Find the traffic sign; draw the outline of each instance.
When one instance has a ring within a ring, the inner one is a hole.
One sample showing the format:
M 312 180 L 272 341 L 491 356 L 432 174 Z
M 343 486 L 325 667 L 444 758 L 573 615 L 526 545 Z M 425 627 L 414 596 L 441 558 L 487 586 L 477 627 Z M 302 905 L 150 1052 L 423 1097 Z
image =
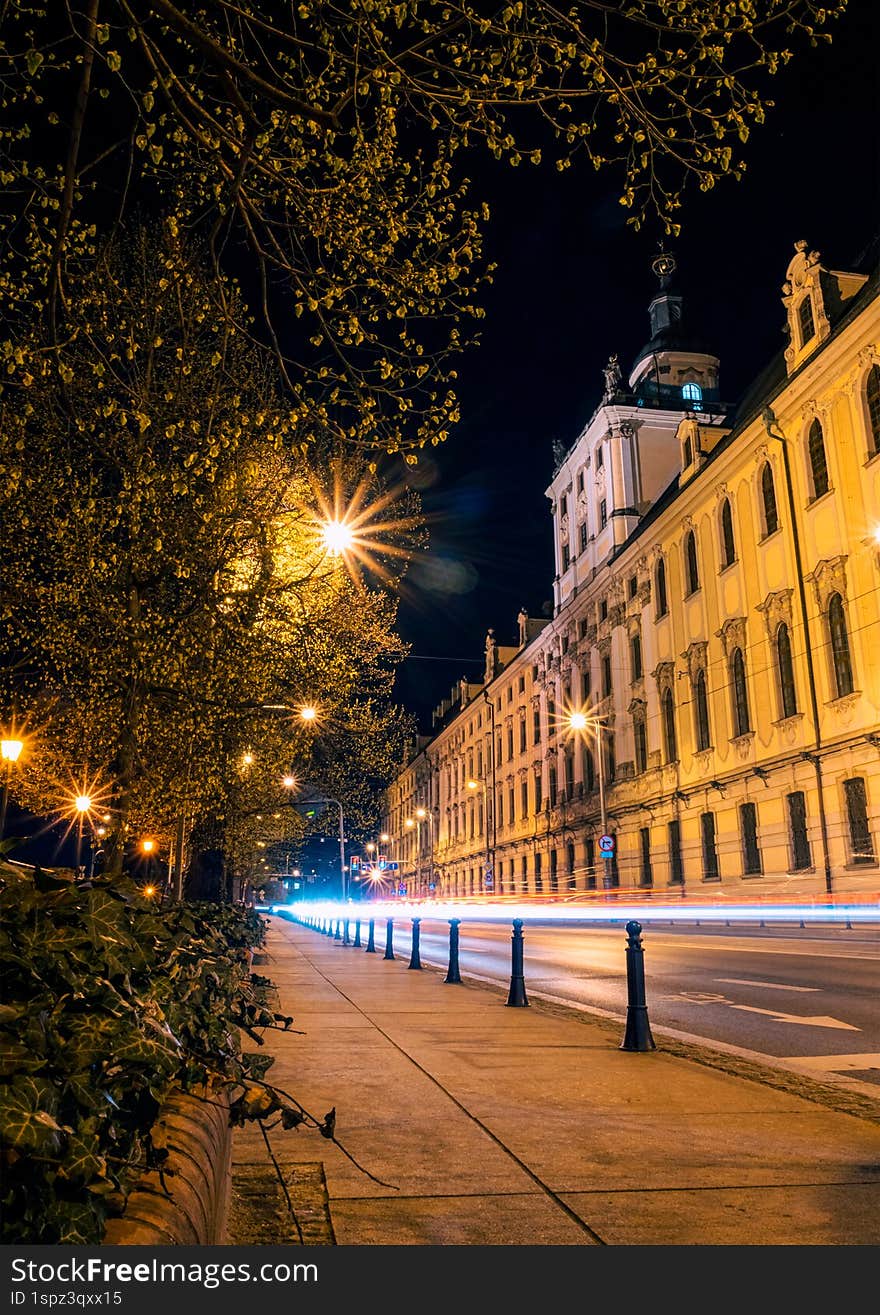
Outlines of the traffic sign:
M 613 855 L 615 848 L 615 838 L 613 835 L 605 834 L 599 838 L 599 848 L 601 853 L 608 856 Z

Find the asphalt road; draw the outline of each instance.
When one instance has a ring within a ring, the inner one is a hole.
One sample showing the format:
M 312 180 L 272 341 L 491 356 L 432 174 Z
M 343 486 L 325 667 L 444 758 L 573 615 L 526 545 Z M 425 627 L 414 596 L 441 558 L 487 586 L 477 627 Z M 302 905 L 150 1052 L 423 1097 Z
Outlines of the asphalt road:
M 880 1091 L 880 929 L 863 927 L 790 929 L 655 927 L 646 922 L 643 933 L 648 1005 L 652 1026 L 740 1050 L 824 1080 L 841 1080 Z M 624 1017 L 626 1008 L 625 937 L 623 926 L 555 925 L 527 924 L 524 930 L 524 970 L 527 992 Z M 510 925 L 461 923 L 460 971 L 504 983 L 510 979 Z M 421 927 L 422 962 L 445 966 L 448 958 L 447 924 L 424 921 Z M 402 921 L 395 923 L 395 951 L 399 958 L 410 953 L 410 924 Z M 376 925 L 377 946 L 384 945 L 384 922 Z

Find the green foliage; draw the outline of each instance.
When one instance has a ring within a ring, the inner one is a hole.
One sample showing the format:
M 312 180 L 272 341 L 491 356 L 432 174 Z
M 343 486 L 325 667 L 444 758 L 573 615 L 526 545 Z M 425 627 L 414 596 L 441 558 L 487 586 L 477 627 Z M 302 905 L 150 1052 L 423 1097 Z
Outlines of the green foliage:
M 0 1007 L 0 1151 L 2 1162 L 3 1242 L 39 1244 L 100 1242 L 107 1214 L 121 1212 L 128 1191 L 146 1168 L 161 1169 L 167 1152 L 152 1142 L 151 1131 L 163 1101 L 174 1088 L 208 1095 L 230 1087 L 238 1100 L 257 1089 L 271 1057 L 241 1053 L 238 1028 L 259 1040 L 258 1031 L 276 1022 L 266 1004 L 267 982 L 249 977 L 247 953 L 263 939 L 259 916 L 228 907 L 186 905 L 157 909 L 127 884 L 97 884 L 89 890 L 56 880 L 43 891 L 9 864 L 2 866 L 6 885 L 0 894 L 0 963 L 3 1003 Z
M 467 148 L 480 147 L 513 165 L 549 158 L 562 170 L 581 157 L 600 168 L 617 165 L 621 201 L 636 223 L 654 215 L 675 233 L 685 183 L 704 189 L 743 170 L 742 145 L 767 113 L 767 79 L 789 60 L 797 39 L 824 40 L 846 0 L 629 0 L 621 4 L 471 3 L 467 0 L 352 0 L 344 6 L 282 0 L 220 0 L 182 5 L 171 0 L 91 0 L 78 8 L 42 3 L 5 6 L 0 66 L 0 180 L 10 192 L 0 293 L 11 313 L 37 304 L 62 332 L 67 259 L 88 256 L 108 212 L 162 199 L 182 232 L 198 225 L 210 231 L 217 262 L 248 249 L 266 325 L 287 370 L 301 432 L 330 428 L 341 441 L 380 451 L 408 450 L 444 440 L 457 417 L 452 359 L 478 320 L 486 207 L 471 201 L 463 164 Z

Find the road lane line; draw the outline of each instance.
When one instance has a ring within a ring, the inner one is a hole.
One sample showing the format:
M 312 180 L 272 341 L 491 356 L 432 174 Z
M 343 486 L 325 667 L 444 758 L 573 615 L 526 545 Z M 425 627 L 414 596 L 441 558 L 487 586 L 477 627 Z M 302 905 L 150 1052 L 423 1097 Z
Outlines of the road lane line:
M 815 988 L 762 981 L 757 979 L 744 979 L 714 978 L 718 983 L 733 984 L 749 986 L 758 986 L 764 989 L 775 989 L 799 992 L 817 992 L 824 988 Z
M 737 1010 L 750 1012 L 770 1017 L 773 1021 L 791 1024 L 833 1029 L 861 1031 L 859 1028 L 828 1016 L 802 1016 L 784 1013 L 779 1011 L 740 1004 L 731 1003 L 730 1007 Z

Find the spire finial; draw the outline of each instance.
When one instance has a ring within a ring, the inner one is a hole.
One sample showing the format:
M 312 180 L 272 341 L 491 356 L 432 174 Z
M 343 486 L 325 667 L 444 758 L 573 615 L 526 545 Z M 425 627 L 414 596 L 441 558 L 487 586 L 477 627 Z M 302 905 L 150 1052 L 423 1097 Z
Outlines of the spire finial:
M 658 278 L 663 289 L 667 287 L 676 268 L 676 262 L 674 256 L 670 253 L 665 252 L 661 250 L 652 263 L 652 270 Z

